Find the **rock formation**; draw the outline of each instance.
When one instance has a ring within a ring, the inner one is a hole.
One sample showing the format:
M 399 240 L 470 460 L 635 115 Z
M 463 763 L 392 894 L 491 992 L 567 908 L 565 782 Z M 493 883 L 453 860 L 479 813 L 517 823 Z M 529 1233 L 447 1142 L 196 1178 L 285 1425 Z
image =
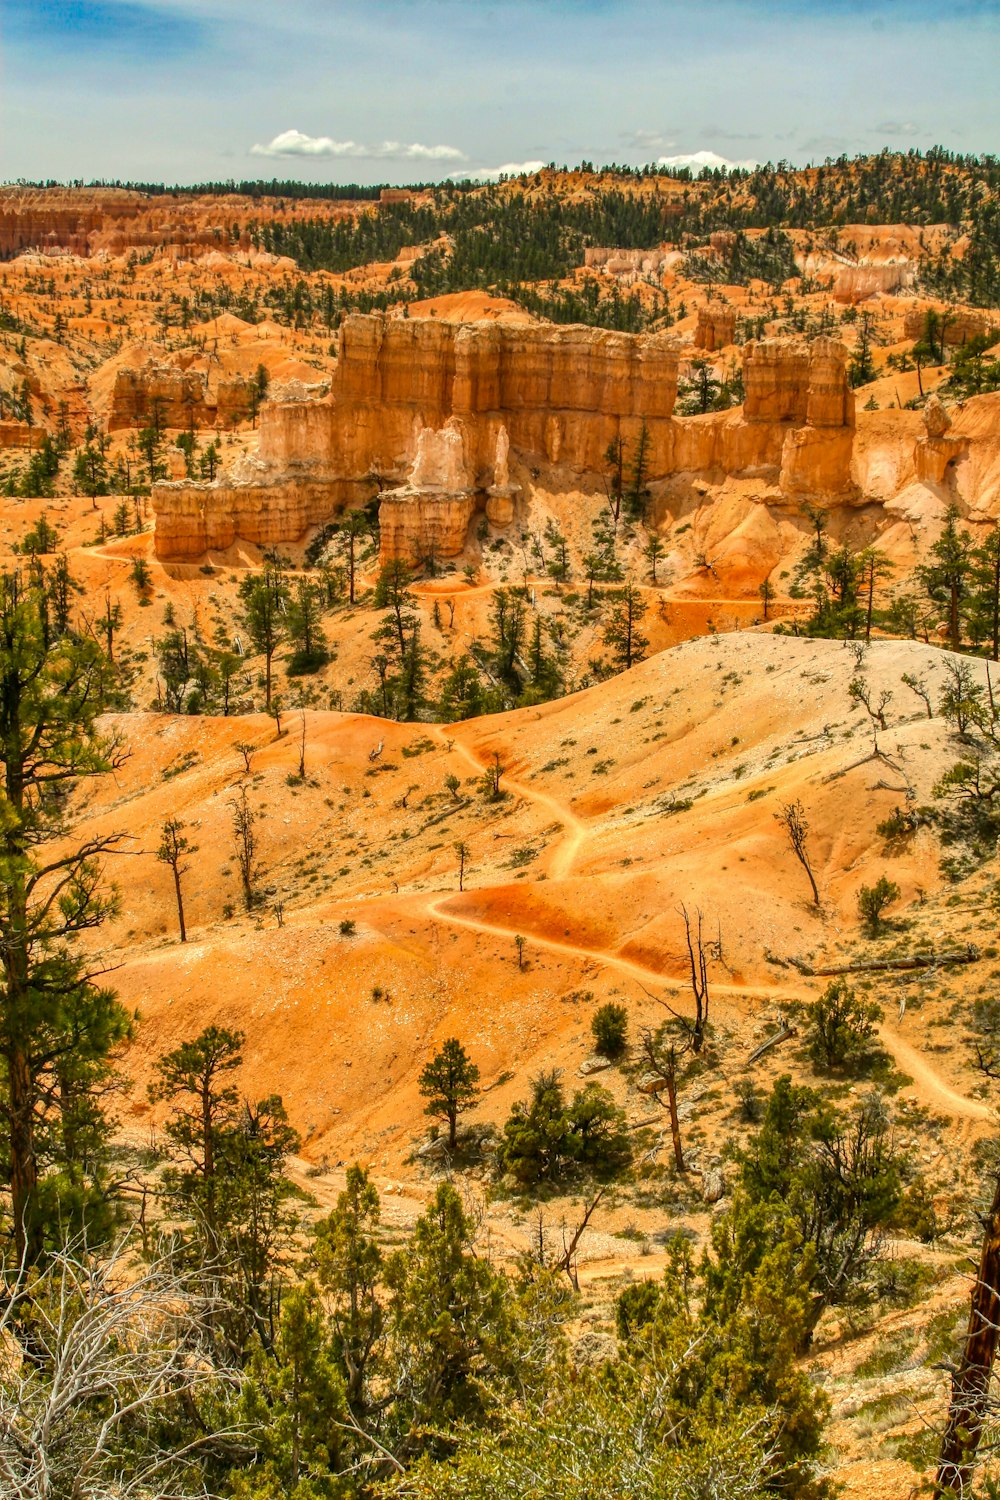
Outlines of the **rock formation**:
M 960 346 L 972 338 L 993 333 L 1000 333 L 1000 329 L 987 313 L 966 309 L 955 309 L 929 303 L 916 304 L 906 312 L 904 320 L 904 334 L 907 339 L 917 341 L 925 337 L 928 314 L 933 313 L 943 325 L 944 344 L 953 347 Z
M 913 285 L 916 273 L 916 265 L 908 261 L 893 261 L 874 264 L 864 260 L 855 265 L 845 265 L 835 273 L 833 291 L 834 300 L 843 305 L 853 305 L 879 294 L 890 294 Z
M 375 477 L 382 487 L 382 558 L 454 555 L 462 550 L 470 517 L 480 507 L 497 526 L 512 520 L 517 487 L 510 485 L 510 453 L 554 466 L 576 482 L 604 474 L 608 447 L 619 438 L 632 445 L 645 425 L 649 484 L 683 471 L 770 474 L 788 494 L 848 492 L 854 412 L 843 346 L 832 340 L 774 340 L 748 345 L 744 353 L 745 408 L 681 421 L 672 416 L 677 387 L 679 346 L 667 335 L 631 335 L 577 326 L 473 324 L 355 315 L 342 325 L 337 366 L 329 398 L 269 402 L 262 408 L 257 461 L 242 479 L 223 475 L 215 486 L 158 485 L 154 493 L 160 556 L 196 556 L 199 546 L 222 546 L 221 535 L 253 542 L 297 539 L 306 527 L 372 495 Z M 239 518 L 230 525 L 220 518 L 229 506 Z M 286 484 L 291 498 L 277 500 Z
M 951 418 L 937 395 L 933 393 L 926 401 L 923 412 L 924 434 L 914 445 L 914 466 L 917 479 L 925 482 L 941 484 L 945 479 L 949 465 L 964 453 L 968 445 L 967 440 L 961 437 L 948 437 L 952 424 Z
M 714 302 L 699 308 L 697 325 L 694 336 L 694 345 L 705 352 L 715 352 L 734 343 L 736 320 L 736 310 L 730 303 Z
M 205 427 L 215 425 L 230 428 L 247 418 L 250 405 L 250 383 L 238 377 L 220 380 L 214 394 L 204 373 L 194 370 L 150 362 L 138 368 L 125 368 L 118 371 L 112 393 L 108 421 L 108 431 L 145 426 L 155 413 L 164 428 Z
M 608 275 L 620 278 L 634 279 L 640 276 L 660 277 L 665 269 L 683 258 L 677 251 L 627 249 L 608 247 L 587 247 L 584 251 L 584 265 L 586 269 L 599 270 Z
M 44 430 L 21 421 L 5 420 L 0 422 L 0 448 L 42 448 L 45 436 Z

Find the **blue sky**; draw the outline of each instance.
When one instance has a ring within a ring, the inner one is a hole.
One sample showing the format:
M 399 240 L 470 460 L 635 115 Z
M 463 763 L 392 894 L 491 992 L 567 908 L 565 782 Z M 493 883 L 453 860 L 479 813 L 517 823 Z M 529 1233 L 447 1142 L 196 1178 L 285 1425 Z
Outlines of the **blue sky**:
M 472 0 L 66 0 L 0 0 L 0 179 L 103 176 L 173 182 L 274 175 L 320 181 L 409 181 L 547 161 L 646 161 L 706 152 L 730 161 L 807 160 L 888 146 L 1000 152 L 1000 93 L 993 82 L 1000 57 L 1000 0 L 956 0 L 947 6 L 922 0 Z

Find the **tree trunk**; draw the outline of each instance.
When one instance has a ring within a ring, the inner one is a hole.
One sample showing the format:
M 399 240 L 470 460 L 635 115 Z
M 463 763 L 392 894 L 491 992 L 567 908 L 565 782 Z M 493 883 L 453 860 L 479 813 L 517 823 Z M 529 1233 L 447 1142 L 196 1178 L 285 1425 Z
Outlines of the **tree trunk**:
M 983 1219 L 984 1233 L 978 1273 L 972 1290 L 969 1321 L 959 1367 L 953 1377 L 948 1420 L 941 1446 L 935 1488 L 935 1497 L 964 1493 L 971 1477 L 987 1411 L 989 1389 L 1000 1330 L 1000 1177 L 998 1173 L 992 1204 Z
M 680 1173 L 686 1173 L 686 1168 L 683 1155 L 677 1104 L 677 1096 L 676 1077 L 672 1073 L 667 1082 L 667 1092 L 672 1142 L 676 1169 Z
M 821 905 L 820 897 L 816 881 L 808 861 L 803 851 L 797 854 L 800 861 L 808 877 L 812 892 L 814 903 L 817 908 Z
M 177 864 L 174 862 L 173 869 L 181 943 L 186 943 L 186 929 L 182 897 L 180 874 Z
M 38 1175 L 34 1138 L 34 1101 L 30 1063 L 26 1051 L 15 1041 L 9 1045 L 8 1062 L 10 1101 L 10 1182 L 16 1259 L 19 1265 L 33 1265 L 41 1254 L 40 1226 L 36 1223 L 35 1209 Z

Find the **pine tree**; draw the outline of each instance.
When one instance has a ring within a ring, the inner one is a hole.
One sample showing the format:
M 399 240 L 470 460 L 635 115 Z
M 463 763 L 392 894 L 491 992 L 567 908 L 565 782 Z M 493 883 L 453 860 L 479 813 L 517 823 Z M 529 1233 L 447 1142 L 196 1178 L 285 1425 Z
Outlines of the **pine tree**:
M 957 508 L 950 507 L 940 536 L 930 548 L 931 561 L 921 567 L 918 572 L 930 600 L 944 610 L 950 648 L 955 652 L 960 649 L 962 635 L 962 619 L 974 566 L 971 538 L 967 532 L 959 530 Z
M 239 592 L 243 607 L 243 623 L 256 652 L 265 657 L 265 710 L 269 712 L 271 707 L 273 657 L 278 647 L 285 638 L 288 588 L 284 575 L 274 564 L 268 564 L 260 576 L 250 575 L 241 583 Z
M 428 1101 L 425 1107 L 425 1114 L 445 1119 L 448 1124 L 448 1146 L 454 1151 L 457 1141 L 457 1123 L 460 1114 L 473 1107 L 479 1096 L 479 1069 L 468 1057 L 458 1038 L 449 1038 L 419 1075 L 418 1085 L 421 1093 Z
M 120 746 L 101 735 L 96 726 L 106 680 L 106 659 L 93 641 L 49 633 L 43 590 L 15 573 L 0 577 L 0 883 L 4 895 L 0 905 L 0 1060 L 0 1126 L 9 1173 L 13 1237 L 17 1260 L 32 1265 L 41 1255 L 48 1231 L 62 1234 L 105 1204 L 100 1148 L 105 1128 L 96 1092 L 107 1077 L 109 1053 L 129 1032 L 129 1018 L 110 990 L 99 987 L 72 947 L 76 936 L 99 925 L 113 910 L 114 901 L 100 893 L 100 856 L 118 843 L 118 835 L 97 836 L 73 849 L 50 843 L 67 835 L 65 794 L 77 780 L 108 773 L 120 761 Z
M 603 631 L 603 643 L 611 649 L 615 665 L 620 670 L 627 670 L 644 657 L 649 641 L 641 632 L 641 625 L 648 608 L 639 589 L 629 580 L 623 589 L 614 596 L 614 601 Z

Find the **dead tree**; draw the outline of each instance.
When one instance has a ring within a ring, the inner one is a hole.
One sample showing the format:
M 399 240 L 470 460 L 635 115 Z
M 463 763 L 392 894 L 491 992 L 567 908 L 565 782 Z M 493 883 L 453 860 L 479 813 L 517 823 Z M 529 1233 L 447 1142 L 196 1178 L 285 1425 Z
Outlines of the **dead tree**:
M 241 878 L 245 907 L 248 913 L 256 902 L 256 880 L 258 868 L 256 853 L 256 836 L 253 828 L 258 818 L 250 807 L 245 786 L 241 786 L 239 798 L 230 799 L 235 854 Z
M 862 676 L 857 676 L 850 683 L 848 688 L 849 694 L 854 702 L 864 707 L 870 719 L 876 739 L 876 748 L 878 729 L 886 730 L 888 728 L 886 712 L 893 697 L 892 691 L 888 689 L 881 690 L 876 701 L 873 696 L 873 691 L 869 683 Z
M 673 1023 L 667 1022 L 655 1031 L 645 1027 L 640 1036 L 641 1052 L 651 1072 L 648 1081 L 640 1081 L 640 1089 L 652 1096 L 662 1108 L 665 1094 L 669 1118 L 675 1166 L 678 1173 L 686 1173 L 680 1129 L 677 1096 L 678 1081 L 682 1060 L 691 1046 L 691 1036 L 679 1035 Z
M 575 1292 L 580 1293 L 576 1256 L 580 1241 L 594 1213 L 608 1191 L 608 1186 L 604 1185 L 598 1189 L 592 1198 L 584 1201 L 582 1217 L 567 1241 L 565 1231 L 563 1235 L 564 1249 L 562 1256 L 555 1263 L 555 1268 L 565 1272 L 568 1277 Z
M 252 759 L 258 747 L 246 741 L 237 741 L 233 747 L 234 751 L 242 757 L 245 769 L 244 774 L 250 775 L 252 767 Z
M 709 1022 L 708 950 L 703 940 L 703 921 L 701 909 L 696 909 L 697 928 L 693 936 L 691 920 L 683 903 L 679 909 L 684 921 L 687 948 L 689 959 L 691 987 L 695 1005 L 695 1017 L 691 1032 L 692 1038 L 692 1051 L 697 1055 L 702 1049 Z M 716 956 L 721 956 L 721 932 L 716 947 Z
M 998 1171 L 991 1206 L 981 1220 L 984 1232 L 977 1275 L 971 1291 L 969 1320 L 959 1365 L 953 1374 L 948 1419 L 941 1445 L 934 1493 L 936 1497 L 967 1494 L 989 1406 L 989 1391 L 1000 1331 L 1000 1175 Z
M 816 881 L 811 866 L 806 847 L 809 826 L 806 820 L 801 802 L 797 801 L 783 805 L 781 812 L 774 815 L 784 829 L 793 853 L 804 869 L 809 880 L 815 906 L 820 907 L 820 897 Z
M 183 862 L 186 855 L 193 855 L 198 852 L 197 847 L 191 845 L 189 839 L 181 832 L 184 826 L 177 818 L 167 819 L 163 825 L 160 845 L 156 852 L 156 859 L 170 867 L 174 882 L 181 944 L 186 943 L 186 928 L 182 894 L 181 879 L 189 867 Z

